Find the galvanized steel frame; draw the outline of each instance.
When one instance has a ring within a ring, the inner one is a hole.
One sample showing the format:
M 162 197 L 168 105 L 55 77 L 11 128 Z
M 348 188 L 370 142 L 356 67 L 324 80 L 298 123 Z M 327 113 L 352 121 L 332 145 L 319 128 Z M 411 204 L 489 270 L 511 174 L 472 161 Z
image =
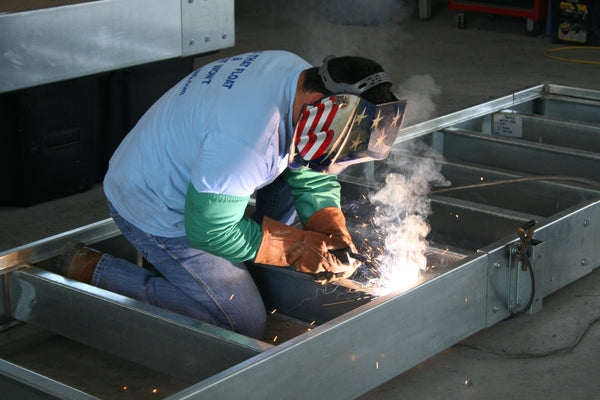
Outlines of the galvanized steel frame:
M 61 292 L 93 307 L 96 318 L 87 319 L 79 313 L 78 320 L 90 325 L 108 309 L 136 319 L 136 333 L 118 349 L 132 346 L 126 358 L 160 369 L 153 355 L 140 354 L 139 349 L 150 349 L 134 343 L 145 327 L 152 325 L 166 352 L 178 350 L 177 344 L 164 339 L 164 332 L 174 332 L 198 343 L 203 351 L 191 354 L 190 363 L 199 362 L 192 373 L 176 365 L 163 366 L 166 372 L 189 379 L 204 379 L 168 398 L 172 399 L 229 398 L 351 398 L 366 392 L 469 336 L 504 319 L 524 307 L 531 292 L 531 280 L 515 258 L 515 247 L 520 241 L 514 231 L 489 242 L 448 267 L 443 274 L 431 277 L 406 292 L 380 297 L 337 315 L 326 316 L 321 325 L 286 342 L 273 346 L 165 312 L 123 297 L 65 279 L 31 266 L 56 256 L 65 242 L 73 237 L 91 244 L 119 238 L 119 232 L 110 219 L 0 254 L 0 271 L 4 276 L 2 289 L 4 310 L 0 317 L 5 323 L 14 318 L 63 334 L 74 331 L 64 327 L 64 318 L 53 319 L 54 310 L 49 305 L 58 301 Z M 540 215 L 476 203 L 446 196 L 434 196 L 434 206 L 442 210 L 455 207 L 480 217 L 493 218 L 515 228 L 531 217 L 537 221 L 534 237 L 528 253 L 535 272 L 536 293 L 530 312 L 540 311 L 544 297 L 587 274 L 600 265 L 600 189 L 580 184 L 550 183 L 552 194 L 567 189 L 579 194 L 583 200 L 551 215 L 545 209 Z M 557 150 L 556 154 L 581 155 L 593 161 L 587 169 L 599 168 L 597 155 L 543 146 L 539 149 L 520 141 L 466 131 L 476 118 L 479 125 L 491 124 L 491 114 L 507 109 L 530 112 L 528 103 L 543 96 L 567 98 L 600 107 L 600 93 L 551 85 L 541 85 L 484 104 L 402 130 L 398 143 L 428 135 L 434 147 L 443 148 L 445 140 L 458 134 L 470 139 L 484 141 L 492 146 L 498 143 L 519 147 L 522 143 L 536 153 Z M 28 381 L 39 391 L 40 386 L 30 373 L 3 361 L 0 371 L 4 376 L 18 376 L 26 387 Z M 208 355 L 216 357 L 231 351 L 229 361 L 210 368 L 198 361 Z M 341 180 L 351 184 L 374 185 L 368 169 L 363 177 L 342 176 Z M 78 329 L 72 338 L 86 342 L 86 329 Z M 101 347 L 108 351 L 117 338 L 109 339 Z M 50 385 L 46 397 L 53 398 L 57 385 Z M 504 170 L 490 169 L 490 173 L 504 175 Z M 310 286 L 310 281 L 298 274 L 297 278 Z M 78 398 L 75 389 L 69 398 Z

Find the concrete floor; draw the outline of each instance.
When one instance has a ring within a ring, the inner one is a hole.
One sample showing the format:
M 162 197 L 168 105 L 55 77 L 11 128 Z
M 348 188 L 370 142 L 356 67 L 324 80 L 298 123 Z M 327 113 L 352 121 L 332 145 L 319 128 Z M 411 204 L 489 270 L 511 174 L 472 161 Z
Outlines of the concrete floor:
M 324 2 L 314 1 L 298 1 L 236 0 L 236 47 L 196 59 L 198 65 L 219 58 L 256 49 L 282 49 L 295 52 L 317 65 L 326 54 L 356 54 L 378 59 L 396 83 L 396 93 L 411 101 L 409 124 L 452 112 L 544 82 L 600 90 L 600 75 L 598 65 L 553 60 L 543 55 L 545 50 L 564 46 L 552 43 L 547 35 L 533 36 L 526 34 L 524 19 L 467 13 L 465 29 L 457 29 L 454 15 L 444 1 L 433 1 L 432 19 L 421 21 L 412 2 L 404 9 L 397 11 L 394 23 L 381 25 L 346 25 L 333 23 L 325 17 Z M 532 316 L 524 315 L 503 322 L 466 340 L 364 395 L 360 399 L 480 399 L 526 398 L 531 399 L 588 399 L 600 397 L 598 374 L 600 367 L 600 327 L 596 323 L 600 317 L 600 272 L 596 271 L 544 300 L 543 312 Z M 89 191 L 26 208 L 0 207 L 0 252 L 106 218 L 108 214 L 100 184 Z M 564 56 L 600 61 L 598 50 L 571 50 Z

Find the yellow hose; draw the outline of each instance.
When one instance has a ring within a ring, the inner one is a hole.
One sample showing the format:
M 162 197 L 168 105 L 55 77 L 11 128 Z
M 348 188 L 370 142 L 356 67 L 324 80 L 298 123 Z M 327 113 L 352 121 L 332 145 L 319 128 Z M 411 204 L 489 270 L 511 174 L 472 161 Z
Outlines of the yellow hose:
M 563 61 L 578 63 L 597 65 L 600 65 L 600 61 L 591 61 L 565 58 L 551 55 L 548 53 L 561 51 L 566 50 L 577 49 L 600 50 L 600 47 L 592 46 L 568 46 L 570 47 L 565 47 L 550 49 L 544 51 L 544 55 L 549 58 L 556 60 Z

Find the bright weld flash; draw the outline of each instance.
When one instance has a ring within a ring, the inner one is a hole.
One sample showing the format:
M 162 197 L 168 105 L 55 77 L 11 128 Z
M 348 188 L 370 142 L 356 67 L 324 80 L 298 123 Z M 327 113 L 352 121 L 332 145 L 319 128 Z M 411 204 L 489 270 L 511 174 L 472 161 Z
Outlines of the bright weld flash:
M 391 293 L 405 290 L 413 286 L 419 278 L 420 270 L 426 266 L 426 263 L 420 264 L 410 260 L 396 261 L 392 259 L 382 265 L 379 272 L 381 277 L 375 279 L 377 288 L 377 295 L 382 296 Z

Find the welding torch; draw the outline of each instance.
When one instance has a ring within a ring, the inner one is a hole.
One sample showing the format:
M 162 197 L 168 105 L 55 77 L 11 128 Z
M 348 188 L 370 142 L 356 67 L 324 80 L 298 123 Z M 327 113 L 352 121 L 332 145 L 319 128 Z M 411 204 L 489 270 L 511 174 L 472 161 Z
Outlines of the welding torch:
M 336 250 L 329 250 L 329 252 L 337 258 L 341 263 L 349 265 L 354 264 L 355 261 L 359 261 L 371 269 L 375 270 L 376 266 L 368 256 L 352 252 L 350 246 L 345 248 Z M 352 270 L 349 275 L 346 273 L 335 273 L 328 271 L 322 272 L 315 274 L 314 279 L 315 281 L 323 284 L 338 281 L 336 280 L 346 279 L 353 275 L 356 270 Z
M 330 252 L 344 264 L 351 264 L 354 260 L 358 261 L 362 263 L 368 267 L 375 270 L 377 269 L 377 267 L 371 258 L 365 255 L 353 252 L 350 248 L 351 247 L 347 247 L 342 249 L 336 250 L 330 250 Z

